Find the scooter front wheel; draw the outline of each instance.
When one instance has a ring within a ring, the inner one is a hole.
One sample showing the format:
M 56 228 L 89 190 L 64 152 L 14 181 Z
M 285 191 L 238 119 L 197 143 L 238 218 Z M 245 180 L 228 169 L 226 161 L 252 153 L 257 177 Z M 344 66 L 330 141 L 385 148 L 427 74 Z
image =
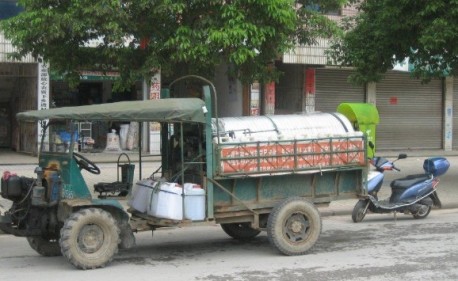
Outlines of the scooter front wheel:
M 368 202 L 369 204 L 368 200 L 359 200 L 356 204 L 353 210 L 352 214 L 352 218 L 353 222 L 357 223 L 362 221 L 364 218 L 367 212 Z

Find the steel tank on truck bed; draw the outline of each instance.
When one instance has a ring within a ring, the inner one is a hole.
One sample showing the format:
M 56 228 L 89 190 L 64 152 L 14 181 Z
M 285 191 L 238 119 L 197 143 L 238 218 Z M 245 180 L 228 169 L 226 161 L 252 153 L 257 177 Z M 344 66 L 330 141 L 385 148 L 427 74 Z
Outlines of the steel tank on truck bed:
M 354 130 L 349 120 L 340 113 L 313 113 L 303 114 L 245 117 L 234 117 L 213 119 L 212 126 L 215 161 L 215 174 L 214 207 L 215 218 L 220 222 L 233 221 L 235 216 L 248 215 L 254 211 L 269 213 L 278 202 L 292 196 L 306 198 L 313 203 L 328 203 L 337 198 L 354 198 L 356 194 L 364 192 L 363 186 L 366 161 L 365 140 L 362 133 Z M 217 121 L 219 125 L 217 130 L 216 125 Z

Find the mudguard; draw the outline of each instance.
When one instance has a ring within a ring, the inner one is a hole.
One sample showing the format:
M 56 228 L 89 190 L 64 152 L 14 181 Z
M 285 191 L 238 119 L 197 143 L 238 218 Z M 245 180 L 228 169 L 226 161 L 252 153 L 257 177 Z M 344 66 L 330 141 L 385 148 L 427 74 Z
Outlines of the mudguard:
M 80 209 L 84 207 L 98 207 L 107 211 L 111 213 L 114 218 L 121 224 L 126 222 L 130 219 L 128 214 L 118 200 L 100 199 L 64 199 L 59 202 L 58 215 L 58 220 L 63 221 L 72 213 L 73 213 L 75 208 Z
M 430 197 L 433 201 L 434 206 L 439 207 L 437 208 L 442 208 L 442 205 L 440 200 L 436 191 L 434 192 L 430 195 Z

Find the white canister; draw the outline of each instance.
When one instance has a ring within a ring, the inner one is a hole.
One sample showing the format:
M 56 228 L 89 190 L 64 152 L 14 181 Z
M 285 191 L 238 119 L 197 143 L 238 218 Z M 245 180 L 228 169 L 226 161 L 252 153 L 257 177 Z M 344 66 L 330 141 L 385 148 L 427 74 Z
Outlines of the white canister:
M 151 195 L 150 202 L 147 212 L 149 216 L 150 215 L 154 217 L 161 218 L 176 220 L 183 220 L 183 213 L 182 188 L 175 183 L 162 182 L 155 187 Z
M 184 213 L 185 219 L 189 219 L 195 221 L 200 221 L 205 219 L 205 190 L 200 187 L 202 186 L 195 184 L 189 183 L 185 183 L 184 186 L 185 190 L 184 191 L 185 196 L 184 203 Z
M 128 201 L 128 205 L 137 211 L 141 212 L 142 213 L 146 213 L 150 200 L 153 189 L 158 183 L 159 182 L 156 182 L 151 179 L 145 179 L 136 183 L 136 184 L 134 188 L 133 194 L 129 202 Z

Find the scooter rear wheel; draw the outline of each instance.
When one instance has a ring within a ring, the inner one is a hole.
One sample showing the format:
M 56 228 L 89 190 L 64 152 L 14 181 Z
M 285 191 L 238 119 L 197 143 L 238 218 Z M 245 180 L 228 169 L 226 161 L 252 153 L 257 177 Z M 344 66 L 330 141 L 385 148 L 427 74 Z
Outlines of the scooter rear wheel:
M 429 214 L 432 208 L 432 206 L 428 206 L 424 205 L 417 213 L 413 214 L 413 217 L 416 219 L 422 219 L 426 218 Z
M 353 210 L 352 214 L 352 218 L 353 222 L 357 223 L 362 221 L 364 218 L 367 212 L 367 208 L 368 200 L 359 200 L 356 204 Z

